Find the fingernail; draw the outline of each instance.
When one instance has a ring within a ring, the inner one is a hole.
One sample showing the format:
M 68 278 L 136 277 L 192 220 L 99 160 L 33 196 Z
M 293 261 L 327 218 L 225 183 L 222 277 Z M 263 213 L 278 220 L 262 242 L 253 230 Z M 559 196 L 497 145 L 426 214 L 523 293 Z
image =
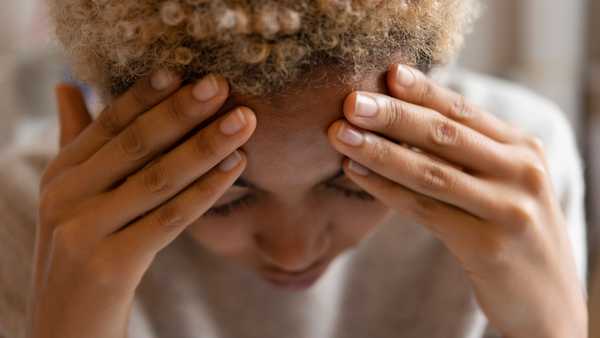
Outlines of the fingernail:
M 205 77 L 198 83 L 196 85 L 193 89 L 192 93 L 196 100 L 203 102 L 207 101 L 214 97 L 218 94 L 219 89 L 217 79 L 213 74 L 210 74 Z
M 367 95 L 363 94 L 357 94 L 356 97 L 354 114 L 361 117 L 372 117 L 376 116 L 378 112 L 378 108 L 377 104 L 374 99 L 373 99 Z
M 409 87 L 413 85 L 416 81 L 415 75 L 414 74 L 407 66 L 403 65 L 398 65 L 396 68 L 396 82 L 400 85 L 405 87 Z
M 222 171 L 226 172 L 230 171 L 236 167 L 241 160 L 242 158 L 238 151 L 235 151 L 235 152 L 231 154 L 220 163 L 219 168 Z
M 159 70 L 152 75 L 151 80 L 151 85 L 155 90 L 160 91 L 161 91 L 167 88 L 173 83 L 174 79 L 174 77 L 172 73 L 167 70 Z
M 370 171 L 369 170 L 369 169 L 358 163 L 352 160 L 349 160 L 348 167 L 351 171 L 359 175 L 364 176 L 368 176 Z
M 242 112 L 239 108 L 231 113 L 221 122 L 220 127 L 221 132 L 226 135 L 233 135 L 239 132 L 246 124 L 246 118 Z
M 363 135 L 358 131 L 352 128 L 345 123 L 342 127 L 340 127 L 338 132 L 337 137 L 342 142 L 352 146 L 358 146 L 362 144 L 364 140 Z

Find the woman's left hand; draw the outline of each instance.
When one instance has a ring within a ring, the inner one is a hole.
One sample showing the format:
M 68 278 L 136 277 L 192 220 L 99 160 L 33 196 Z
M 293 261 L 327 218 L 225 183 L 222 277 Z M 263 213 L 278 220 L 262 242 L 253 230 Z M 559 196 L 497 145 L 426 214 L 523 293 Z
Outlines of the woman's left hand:
M 350 159 L 345 161 L 344 168 L 348 177 L 383 203 L 423 225 L 442 241 L 463 267 L 472 283 L 478 302 L 493 326 L 506 337 L 570 337 L 587 338 L 587 312 L 585 298 L 578 279 L 567 230 L 567 224 L 554 192 L 543 145 L 540 140 L 476 107 L 458 94 L 437 84 L 415 69 L 400 65 L 391 65 L 387 78 L 388 90 L 394 97 L 368 92 L 352 92 L 344 102 L 345 120 L 336 121 L 329 129 L 329 138 L 334 147 Z

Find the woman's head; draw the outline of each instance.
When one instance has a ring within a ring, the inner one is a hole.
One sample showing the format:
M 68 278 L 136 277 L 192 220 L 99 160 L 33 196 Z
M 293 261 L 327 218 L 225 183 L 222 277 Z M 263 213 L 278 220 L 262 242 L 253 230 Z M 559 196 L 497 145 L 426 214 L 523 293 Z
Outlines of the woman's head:
M 338 66 L 346 70 L 340 74 L 342 82 L 355 81 L 354 75 L 384 69 L 391 54 L 401 51 L 403 63 L 423 67 L 447 62 L 461 44 L 464 32 L 475 13 L 475 0 L 267 0 L 49 0 L 57 35 L 71 56 L 77 75 L 95 86 L 108 96 L 120 94 L 137 79 L 158 68 L 176 69 L 191 79 L 212 72 L 226 76 L 235 92 L 258 95 L 282 91 L 288 83 L 306 80 L 302 75 L 318 66 Z
M 387 93 L 383 75 L 389 62 L 416 65 L 423 69 L 446 62 L 461 44 L 463 34 L 475 12 L 476 0 L 354 0 L 271 1 L 267 0 L 50 0 L 58 37 L 69 53 L 79 77 L 97 88 L 107 100 L 122 93 L 138 79 L 158 69 L 167 68 L 181 73 L 191 81 L 209 72 L 222 75 L 229 81 L 233 95 L 228 104 L 249 106 L 257 115 L 257 127 L 251 139 L 242 148 L 247 155 L 248 163 L 239 183 L 228 191 L 210 212 L 189 227 L 189 234 L 212 252 L 227 257 L 258 270 L 270 265 L 288 271 L 301 270 L 322 259 L 329 261 L 344 251 L 355 246 L 390 215 L 391 211 L 341 174 L 342 156 L 329 145 L 327 130 L 331 123 L 343 117 L 342 102 L 353 89 Z

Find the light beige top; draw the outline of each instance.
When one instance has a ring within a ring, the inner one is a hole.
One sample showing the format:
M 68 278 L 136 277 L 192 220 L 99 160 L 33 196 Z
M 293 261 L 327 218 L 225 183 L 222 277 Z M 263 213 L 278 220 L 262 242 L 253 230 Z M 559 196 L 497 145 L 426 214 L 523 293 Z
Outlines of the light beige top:
M 249 271 L 231 265 L 205 251 L 184 235 L 160 253 L 140 284 L 130 324 L 130 338 L 184 338 L 201 337 L 245 338 L 296 337 L 359 338 L 369 337 L 462 338 L 497 337 L 490 329 L 485 336 L 487 322 L 476 303 L 464 273 L 443 245 L 422 226 L 398 217 L 381 226 L 357 248 L 338 257 L 318 283 L 305 293 L 290 293 L 272 288 Z M 40 129 L 21 129 L 36 136 L 33 141 L 14 143 L 0 154 L 0 338 L 22 338 L 29 285 L 37 205 L 37 189 L 39 177 L 48 159 L 56 150 L 56 127 L 53 120 Z M 448 84 L 491 112 L 539 137 L 545 142 L 553 183 L 568 221 L 569 230 L 583 286 L 586 275 L 586 252 L 582 164 L 570 125 L 556 106 L 519 87 L 479 75 L 459 71 L 449 76 Z

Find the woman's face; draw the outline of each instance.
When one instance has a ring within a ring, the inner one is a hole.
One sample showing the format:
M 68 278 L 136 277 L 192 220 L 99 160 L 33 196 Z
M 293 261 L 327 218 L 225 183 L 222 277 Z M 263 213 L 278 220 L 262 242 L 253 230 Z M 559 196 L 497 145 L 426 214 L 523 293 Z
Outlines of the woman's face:
M 327 137 L 327 130 L 331 123 L 343 117 L 342 103 L 353 88 L 339 83 L 333 83 L 322 88 L 305 88 L 292 91 L 285 96 L 265 100 L 260 98 L 233 96 L 234 103 L 252 108 L 257 116 L 257 129 L 247 144 L 242 147 L 248 158 L 247 167 L 240 179 L 214 206 L 211 210 L 191 226 L 188 231 L 192 238 L 215 254 L 229 258 L 256 271 L 268 280 L 276 279 L 280 284 L 292 280 L 286 276 L 271 276 L 279 270 L 291 273 L 311 268 L 316 263 L 325 262 L 319 270 L 323 272 L 328 264 L 341 253 L 355 246 L 390 215 L 390 210 L 378 201 L 374 200 L 341 173 L 343 156 L 331 147 Z M 357 85 L 358 89 L 385 93 L 383 74 L 374 74 L 365 78 Z

